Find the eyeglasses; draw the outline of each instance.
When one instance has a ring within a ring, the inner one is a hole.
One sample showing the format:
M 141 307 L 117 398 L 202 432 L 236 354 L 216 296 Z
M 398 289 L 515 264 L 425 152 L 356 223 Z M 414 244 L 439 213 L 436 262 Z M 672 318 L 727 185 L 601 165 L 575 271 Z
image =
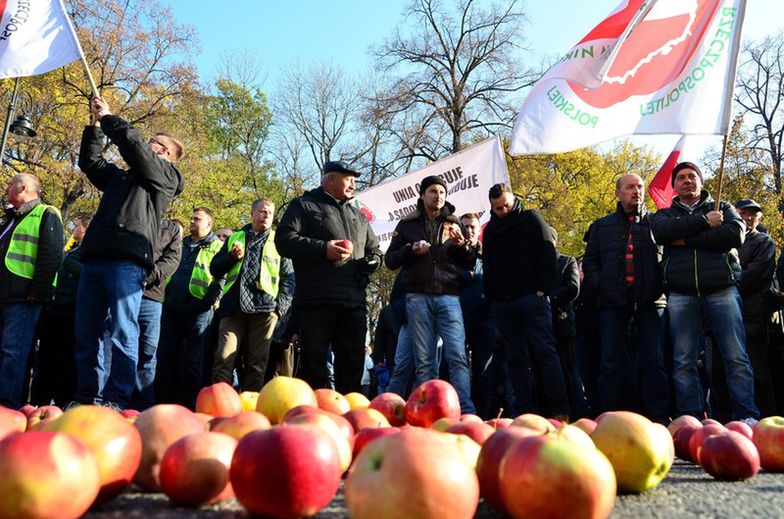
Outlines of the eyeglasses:
M 168 147 L 160 141 L 154 138 L 150 138 L 148 142 L 150 143 L 148 144 L 156 144 L 160 146 L 165 150 L 168 150 Z

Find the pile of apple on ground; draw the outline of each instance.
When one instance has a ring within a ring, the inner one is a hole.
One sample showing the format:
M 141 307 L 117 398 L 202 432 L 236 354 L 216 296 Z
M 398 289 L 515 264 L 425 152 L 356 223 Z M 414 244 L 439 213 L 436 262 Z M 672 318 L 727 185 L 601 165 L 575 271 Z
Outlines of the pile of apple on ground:
M 239 393 L 223 382 L 203 389 L 198 396 L 195 413 L 179 405 L 161 404 L 140 413 L 95 406 L 79 406 L 64 412 L 53 406 L 15 410 L 0 407 L 0 517 L 69 519 L 112 500 L 132 482 L 145 491 L 163 492 L 176 504 L 195 507 L 235 497 L 249 512 L 275 518 L 295 518 L 313 515 L 331 502 L 345 476 L 345 501 L 351 518 L 419 517 L 460 519 L 474 517 L 481 496 L 490 506 L 513 517 L 608 517 L 618 493 L 639 493 L 656 487 L 669 471 L 675 456 L 698 463 L 716 479 L 741 480 L 754 476 L 759 470 L 784 471 L 784 417 L 768 417 L 752 428 L 739 421 L 726 424 L 682 416 L 666 428 L 632 412 L 617 411 L 567 424 L 530 414 L 484 422 L 476 415 L 461 415 L 457 393 L 449 383 L 437 379 L 420 385 L 407 400 L 388 392 L 369 401 L 357 392 L 344 395 L 328 389 L 312 390 L 303 380 L 278 376 L 256 393 Z

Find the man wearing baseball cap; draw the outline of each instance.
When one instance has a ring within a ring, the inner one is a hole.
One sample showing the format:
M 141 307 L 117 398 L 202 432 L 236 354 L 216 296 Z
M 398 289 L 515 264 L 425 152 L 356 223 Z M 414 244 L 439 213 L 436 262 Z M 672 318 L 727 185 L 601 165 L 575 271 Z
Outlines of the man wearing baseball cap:
M 334 371 L 335 389 L 342 393 L 359 392 L 365 364 L 366 308 L 366 287 L 369 281 L 369 275 L 380 266 L 381 256 L 378 240 L 367 220 L 350 201 L 355 189 L 355 179 L 360 174 L 342 161 L 329 161 L 324 164 L 320 187 L 306 192 L 290 203 L 281 220 L 275 238 L 275 244 L 281 256 L 290 258 L 293 262 L 296 284 L 294 301 L 302 327 L 299 331 L 301 350 L 301 377 L 315 389 L 329 387 L 328 352 L 330 346 L 334 355 Z
M 672 184 L 677 195 L 669 208 L 660 209 L 654 216 L 651 227 L 656 241 L 664 247 L 663 278 L 668 295 L 668 309 L 673 350 L 673 369 L 677 414 L 688 414 L 699 417 L 704 417 L 705 405 L 697 367 L 698 347 L 704 321 L 708 325 L 725 366 L 733 420 L 745 420 L 750 424 L 755 423 L 760 415 L 754 400 L 754 375 L 747 355 L 738 282 L 740 277 L 740 267 L 735 250 L 743 244 L 745 224 L 731 204 L 722 201 L 718 211 L 714 210 L 715 202 L 708 191 L 703 188 L 703 176 L 698 166 L 689 162 L 681 162 L 673 168 Z

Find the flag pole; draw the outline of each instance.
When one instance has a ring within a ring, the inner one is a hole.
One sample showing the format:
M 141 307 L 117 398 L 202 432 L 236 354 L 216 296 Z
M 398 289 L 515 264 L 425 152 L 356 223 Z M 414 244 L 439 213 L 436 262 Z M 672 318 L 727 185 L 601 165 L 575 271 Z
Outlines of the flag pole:
M 722 152 L 720 161 L 720 165 L 718 175 L 718 184 L 716 194 L 714 211 L 719 211 L 720 209 L 721 196 L 723 177 L 727 145 L 728 141 L 728 133 L 724 133 L 723 140 Z
M 90 85 L 93 97 L 99 97 L 99 92 L 97 86 L 93 77 L 91 71 L 84 55 L 80 47 L 80 58 L 87 78 Z

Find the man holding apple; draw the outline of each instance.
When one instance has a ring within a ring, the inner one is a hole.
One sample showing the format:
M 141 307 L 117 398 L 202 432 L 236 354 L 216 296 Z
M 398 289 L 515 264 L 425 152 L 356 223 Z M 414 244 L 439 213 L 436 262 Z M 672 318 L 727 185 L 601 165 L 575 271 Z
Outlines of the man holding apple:
M 280 255 L 292 259 L 296 282 L 296 304 L 299 320 L 303 325 L 299 331 L 301 351 L 301 377 L 315 389 L 329 387 L 328 352 L 330 348 L 334 354 L 334 369 L 335 389 L 343 394 L 360 390 L 365 358 L 366 314 L 366 289 L 370 276 L 380 265 L 381 254 L 378 241 L 367 219 L 351 202 L 355 189 L 355 180 L 360 174 L 342 161 L 329 161 L 324 164 L 320 187 L 306 192 L 290 203 L 279 224 L 275 240 Z

